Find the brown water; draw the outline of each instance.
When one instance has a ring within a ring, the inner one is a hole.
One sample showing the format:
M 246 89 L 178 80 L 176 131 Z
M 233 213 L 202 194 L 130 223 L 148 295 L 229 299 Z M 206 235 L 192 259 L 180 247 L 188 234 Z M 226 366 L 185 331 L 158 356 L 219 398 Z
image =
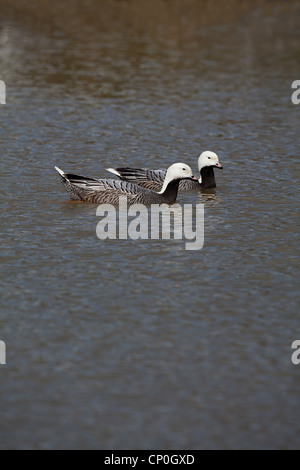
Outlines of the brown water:
M 184 449 L 299 448 L 300 417 L 299 406 L 300 367 L 291 363 L 291 341 L 300 338 L 299 318 L 298 215 L 300 106 L 291 104 L 291 82 L 300 78 L 300 53 L 299 2 L 232 2 L 232 10 L 201 10 L 199 3 L 187 1 L 185 13 L 160 1 L 150 10 L 139 9 L 137 3 L 115 2 L 87 2 L 84 12 L 62 9 L 68 1 L 52 17 L 47 10 L 22 11 L 23 2 L 4 2 L 0 20 L 0 77 L 7 85 L 7 106 L 0 106 L 1 132 L 1 310 L 0 337 L 7 345 L 7 366 L 1 366 L 1 411 L 0 440 L 2 449 L 92 449 Z M 179 202 L 205 202 L 205 247 L 200 251 L 186 252 L 182 241 L 100 241 L 96 236 L 96 207 L 69 203 L 53 166 L 93 176 L 106 176 L 105 167 L 127 164 L 157 168 L 182 159 L 196 169 L 196 156 L 207 148 L 217 152 L 225 170 L 216 172 L 217 190 L 215 195 L 180 195 Z

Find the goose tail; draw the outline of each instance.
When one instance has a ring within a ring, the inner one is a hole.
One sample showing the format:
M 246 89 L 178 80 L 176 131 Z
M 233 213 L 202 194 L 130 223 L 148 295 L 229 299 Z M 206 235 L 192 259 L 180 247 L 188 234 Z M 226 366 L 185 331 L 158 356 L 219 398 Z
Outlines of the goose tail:
M 55 170 L 59 173 L 63 181 L 67 181 L 66 175 L 65 174 L 59 167 L 55 166 Z
M 123 178 L 122 177 L 121 173 L 117 170 L 113 168 L 107 168 L 107 171 L 119 177 L 119 178 Z

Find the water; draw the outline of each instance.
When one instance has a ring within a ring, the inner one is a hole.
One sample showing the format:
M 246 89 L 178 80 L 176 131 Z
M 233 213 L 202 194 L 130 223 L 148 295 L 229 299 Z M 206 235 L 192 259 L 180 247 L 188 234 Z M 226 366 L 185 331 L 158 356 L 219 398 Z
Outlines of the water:
M 248 7 L 202 17 L 192 1 L 183 18 L 173 10 L 168 17 L 160 1 L 146 21 L 138 6 L 127 14 L 123 2 L 119 2 L 120 16 L 110 1 L 103 16 L 88 15 L 98 2 L 90 1 L 85 16 L 71 10 L 68 21 L 59 13 L 48 18 L 42 7 L 24 17 L 7 6 L 0 19 L 0 77 L 7 85 L 7 106 L 1 106 L 1 309 L 0 338 L 7 346 L 7 366 L 1 366 L 1 449 L 132 449 L 299 448 L 299 367 L 291 363 L 291 343 L 299 337 L 298 241 L 299 107 L 291 103 L 291 83 L 299 77 L 300 32 L 296 21 L 298 10 L 297 2 Z M 198 154 L 206 148 L 217 152 L 225 170 L 216 172 L 217 190 L 215 195 L 180 195 L 179 202 L 205 203 L 205 247 L 200 251 L 185 251 L 182 240 L 100 241 L 96 236 L 96 206 L 70 203 L 52 166 L 92 176 L 106 176 L 105 167 L 127 164 L 157 168 L 181 160 L 196 168 Z

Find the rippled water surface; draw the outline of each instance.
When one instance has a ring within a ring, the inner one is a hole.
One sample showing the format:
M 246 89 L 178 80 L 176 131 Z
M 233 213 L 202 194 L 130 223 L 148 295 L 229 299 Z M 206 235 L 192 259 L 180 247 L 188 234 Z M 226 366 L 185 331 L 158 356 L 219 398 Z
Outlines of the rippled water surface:
M 103 22 L 98 2 L 88 2 L 86 17 L 76 10 L 52 16 L 38 10 L 25 14 L 8 6 L 0 15 L 0 77 L 7 85 L 7 104 L 0 106 L 1 134 L 1 306 L 0 337 L 7 345 L 7 366 L 0 366 L 1 384 L 0 448 L 51 449 L 132 449 L 299 448 L 300 417 L 299 408 L 300 367 L 291 363 L 291 343 L 299 337 L 299 139 L 300 107 L 291 103 L 291 83 L 300 77 L 300 39 L 298 2 L 272 2 L 272 8 L 248 4 L 248 9 L 209 15 L 187 1 L 185 15 L 157 1 L 157 12 L 139 17 L 139 7 L 127 12 L 123 2 L 105 2 Z M 217 152 L 225 170 L 216 172 L 217 186 L 216 194 L 180 194 L 179 203 L 205 203 L 205 245 L 201 251 L 186 251 L 182 240 L 99 240 L 96 236 L 97 217 L 95 205 L 70 204 L 53 166 L 90 176 L 106 176 L 105 167 L 122 165 L 164 167 L 179 160 L 190 164 L 196 173 L 198 154 L 207 148 Z

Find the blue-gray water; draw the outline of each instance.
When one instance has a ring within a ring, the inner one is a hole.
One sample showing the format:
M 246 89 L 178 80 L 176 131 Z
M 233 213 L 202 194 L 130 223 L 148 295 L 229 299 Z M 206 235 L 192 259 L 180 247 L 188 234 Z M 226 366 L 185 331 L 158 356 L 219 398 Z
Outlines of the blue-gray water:
M 136 449 L 299 448 L 300 417 L 299 406 L 300 367 L 291 363 L 291 342 L 300 338 L 299 317 L 299 142 L 300 107 L 291 103 L 291 83 L 300 77 L 300 32 L 296 19 L 299 10 L 295 1 L 282 11 L 278 5 L 266 13 L 256 8 L 229 23 L 226 18 L 204 25 L 183 22 L 142 28 L 120 21 L 120 27 L 102 28 L 77 19 L 65 29 L 55 26 L 44 29 L 8 15 L 0 17 L 0 77 L 7 85 L 7 105 L 0 105 L 1 133 L 1 306 L 0 337 L 7 345 L 7 366 L 0 366 L 1 398 L 0 446 L 4 449 Z M 105 167 L 127 164 L 157 168 L 182 160 L 197 169 L 197 155 L 206 148 L 217 152 L 225 170 L 216 172 L 217 186 L 216 195 L 180 195 L 179 202 L 205 202 L 205 245 L 201 251 L 185 251 L 182 240 L 100 241 L 96 236 L 96 206 L 70 203 L 53 167 L 92 176 L 106 176 Z

